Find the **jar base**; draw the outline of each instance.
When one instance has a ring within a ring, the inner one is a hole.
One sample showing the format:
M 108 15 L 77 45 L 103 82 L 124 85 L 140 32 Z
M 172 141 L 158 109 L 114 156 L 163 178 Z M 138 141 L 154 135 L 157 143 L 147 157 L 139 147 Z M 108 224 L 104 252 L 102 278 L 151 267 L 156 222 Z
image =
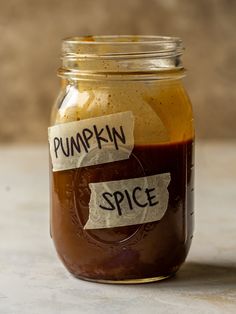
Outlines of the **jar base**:
M 132 284 L 142 284 L 156 282 L 171 278 L 172 277 L 176 274 L 174 273 L 169 275 L 163 276 L 152 277 L 146 278 L 131 279 L 119 280 L 113 280 L 97 279 L 93 279 L 81 276 L 76 276 L 76 278 L 87 281 L 99 283 L 104 284 L 123 284 L 127 285 Z

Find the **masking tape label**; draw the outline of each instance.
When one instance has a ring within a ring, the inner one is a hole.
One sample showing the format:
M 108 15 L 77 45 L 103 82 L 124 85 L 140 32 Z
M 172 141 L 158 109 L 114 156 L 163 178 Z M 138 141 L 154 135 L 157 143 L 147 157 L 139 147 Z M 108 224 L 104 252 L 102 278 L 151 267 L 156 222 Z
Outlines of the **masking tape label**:
M 59 171 L 93 165 L 128 159 L 134 147 L 134 138 L 133 134 L 134 128 L 134 117 L 131 111 L 128 111 L 92 118 L 56 125 L 48 128 L 48 136 L 50 149 L 50 153 L 53 167 L 53 171 Z
M 124 180 L 94 183 L 90 183 L 89 186 L 91 193 L 89 205 L 89 219 L 83 229 L 93 229 L 108 228 L 146 223 L 160 220 L 163 216 L 168 206 L 169 194 L 168 189 L 167 189 L 171 179 L 170 173 L 164 173 L 150 176 Z

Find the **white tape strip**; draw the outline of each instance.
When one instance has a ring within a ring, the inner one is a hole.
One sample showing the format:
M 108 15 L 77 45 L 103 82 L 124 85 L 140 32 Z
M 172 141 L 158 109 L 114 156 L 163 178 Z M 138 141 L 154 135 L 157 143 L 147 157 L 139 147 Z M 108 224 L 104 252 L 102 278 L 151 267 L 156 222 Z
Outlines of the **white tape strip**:
M 53 167 L 53 171 L 58 171 L 105 163 L 121 160 L 128 159 L 133 149 L 134 143 L 134 137 L 133 133 L 134 129 L 134 117 L 131 111 L 119 113 L 71 122 L 53 126 L 48 129 L 48 136 L 50 149 L 50 153 Z
M 89 205 L 89 218 L 84 228 L 89 229 L 109 228 L 123 226 L 139 224 L 160 220 L 163 216 L 168 206 L 169 194 L 167 187 L 168 187 L 171 178 L 170 173 L 164 173 L 145 177 L 123 180 L 88 184 L 91 190 L 91 195 Z

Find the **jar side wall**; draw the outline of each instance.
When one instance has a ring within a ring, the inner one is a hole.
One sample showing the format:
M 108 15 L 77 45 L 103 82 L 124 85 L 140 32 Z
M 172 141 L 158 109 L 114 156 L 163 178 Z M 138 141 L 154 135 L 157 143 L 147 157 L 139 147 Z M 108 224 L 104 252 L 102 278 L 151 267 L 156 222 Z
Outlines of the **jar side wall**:
M 192 141 L 194 134 L 191 104 L 183 86 L 182 80 L 170 80 L 135 82 L 97 82 L 63 81 L 62 88 L 53 110 L 52 119 L 52 125 L 71 122 L 126 111 L 132 111 L 135 118 L 134 140 L 135 144 L 131 156 L 127 160 L 63 171 L 53 172 L 51 177 L 52 193 L 51 219 L 52 235 L 58 254 L 68 270 L 77 277 L 97 281 L 102 280 L 106 281 L 141 280 L 150 278 L 167 277 L 175 273 L 186 258 L 192 239 L 192 158 Z M 85 231 L 84 226 L 89 216 L 90 183 L 114 181 L 153 175 L 160 173 L 170 173 L 171 179 L 169 189 L 169 202 L 164 217 L 159 221 L 144 224 Z

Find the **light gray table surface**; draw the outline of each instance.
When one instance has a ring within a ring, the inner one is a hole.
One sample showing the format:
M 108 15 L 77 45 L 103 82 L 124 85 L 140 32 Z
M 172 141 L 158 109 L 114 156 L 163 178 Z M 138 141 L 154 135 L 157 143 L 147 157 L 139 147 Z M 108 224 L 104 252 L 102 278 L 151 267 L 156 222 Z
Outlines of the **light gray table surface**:
M 16 146 L 0 148 L 0 308 L 0 314 L 46 314 L 103 313 L 136 313 L 236 313 L 236 141 L 232 142 L 201 142 L 197 144 L 196 173 L 196 200 L 195 204 L 196 220 L 194 238 L 190 253 L 185 264 L 175 278 L 157 283 L 137 285 L 106 285 L 87 282 L 76 279 L 69 275 L 57 257 L 51 240 L 49 236 L 49 204 L 48 181 L 48 154 L 46 146 Z

